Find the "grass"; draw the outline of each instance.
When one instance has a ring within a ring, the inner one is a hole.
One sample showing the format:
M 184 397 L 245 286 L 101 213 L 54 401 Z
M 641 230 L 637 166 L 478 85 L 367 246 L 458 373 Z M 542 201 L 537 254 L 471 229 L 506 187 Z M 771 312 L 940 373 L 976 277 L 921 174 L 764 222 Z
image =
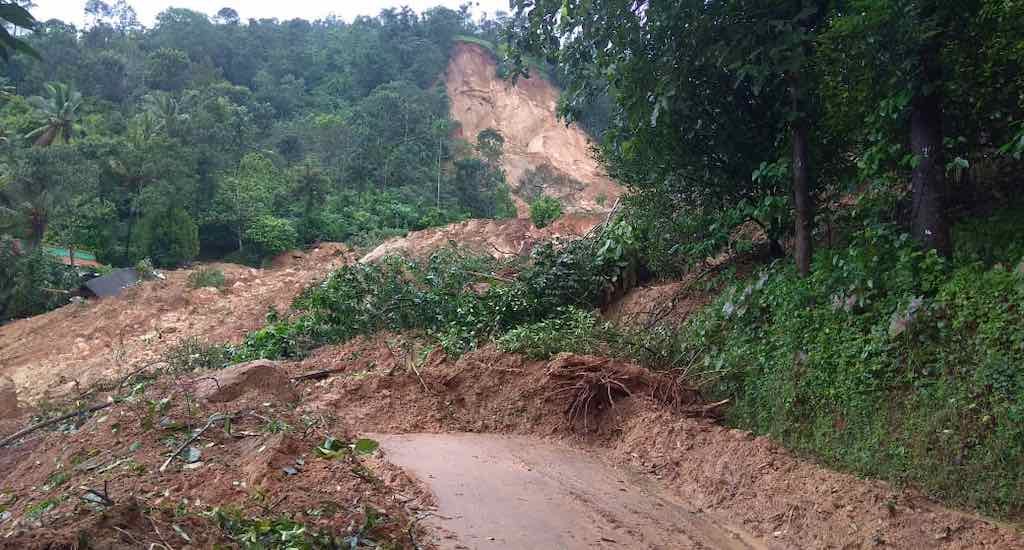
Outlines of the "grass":
M 215 288 L 220 289 L 224 287 L 226 283 L 226 277 L 221 269 L 207 267 L 198 269 L 189 274 L 188 281 L 188 286 L 193 289 L 204 288 Z

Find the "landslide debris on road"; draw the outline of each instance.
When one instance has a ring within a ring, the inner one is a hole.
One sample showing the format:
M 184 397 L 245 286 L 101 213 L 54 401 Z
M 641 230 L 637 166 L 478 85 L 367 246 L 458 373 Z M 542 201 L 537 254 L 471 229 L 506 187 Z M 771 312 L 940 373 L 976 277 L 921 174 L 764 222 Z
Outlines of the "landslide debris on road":
M 629 367 L 600 358 L 563 357 L 550 361 L 531 361 L 487 347 L 453 360 L 436 351 L 424 356 L 424 348 L 395 335 L 381 335 L 323 348 L 294 366 L 296 373 L 343 367 L 346 372 L 304 386 L 303 412 L 334 411 L 365 432 L 400 434 L 461 432 L 502 433 L 552 438 L 591 452 L 616 467 L 642 473 L 695 508 L 723 517 L 773 548 L 1024 548 L 1024 533 L 944 507 L 915 492 L 837 472 L 799 458 L 766 438 L 721 426 L 713 419 L 699 417 L 700 408 L 686 402 L 668 406 L 656 393 L 631 384 L 631 395 L 616 396 L 613 406 L 596 407 L 588 426 L 568 420 L 572 395 L 555 394 L 562 381 L 559 364 L 576 361 L 592 365 L 609 365 L 618 373 Z
M 0 374 L 14 381 L 19 401 L 30 403 L 80 393 L 98 380 L 120 376 L 146 363 L 158 360 L 166 350 L 188 337 L 196 337 L 211 343 L 239 342 L 246 333 L 262 326 L 269 307 L 287 312 L 294 297 L 307 286 L 353 258 L 345 245 L 326 243 L 308 252 L 291 252 L 278 257 L 267 270 L 229 264 L 213 264 L 224 272 L 227 282 L 225 288 L 188 288 L 188 277 L 195 268 L 164 272 L 166 280 L 147 281 L 115 297 L 70 304 L 54 311 L 0 326 Z
M 474 143 L 480 131 L 490 128 L 498 130 L 505 139 L 503 163 L 510 186 L 522 213 L 525 199 L 519 185 L 528 170 L 546 167 L 579 183 L 561 182 L 543 189 L 543 194 L 558 198 L 567 212 L 607 212 L 624 189 L 605 174 L 591 152 L 592 143 L 583 131 L 573 125 L 567 126 L 557 115 L 558 89 L 538 73 L 521 79 L 515 84 L 497 77 L 497 65 L 494 55 L 480 45 L 457 41 L 444 78 L 451 105 L 451 117 L 461 124 L 461 137 Z

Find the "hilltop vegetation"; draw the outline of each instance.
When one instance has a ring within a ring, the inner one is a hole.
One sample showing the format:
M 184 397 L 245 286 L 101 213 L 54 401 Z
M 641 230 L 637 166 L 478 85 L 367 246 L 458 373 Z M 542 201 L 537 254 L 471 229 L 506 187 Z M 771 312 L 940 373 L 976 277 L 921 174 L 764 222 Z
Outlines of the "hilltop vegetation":
M 456 36 L 492 36 L 496 22 L 475 23 L 467 12 L 437 7 L 420 15 L 408 10 L 386 10 L 376 17 L 361 17 L 350 23 L 335 19 L 316 21 L 241 20 L 230 8 L 212 17 L 177 7 L 162 12 L 151 29 L 141 26 L 127 3 L 91 3 L 83 29 L 57 20 L 40 22 L 24 40 L 39 56 L 17 51 L 3 69 L 4 96 L 0 116 L 4 137 L 0 150 L 2 229 L 24 239 L 29 249 L 44 241 L 94 251 L 102 263 L 127 266 L 148 257 L 159 267 L 173 267 L 202 256 L 255 264 L 284 250 L 322 239 L 367 244 L 404 232 L 473 217 L 501 217 L 515 214 L 500 167 L 500 135 L 484 155 L 471 143 L 456 140 L 441 76 Z M 15 307 L 3 317 L 25 315 L 42 309 Z

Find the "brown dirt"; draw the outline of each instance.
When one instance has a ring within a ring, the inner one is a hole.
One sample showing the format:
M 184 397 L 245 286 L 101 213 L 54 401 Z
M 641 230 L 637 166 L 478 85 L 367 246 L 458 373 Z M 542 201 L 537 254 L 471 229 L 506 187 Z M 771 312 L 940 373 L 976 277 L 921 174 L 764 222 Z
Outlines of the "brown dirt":
M 425 481 L 437 498 L 438 512 L 427 520 L 437 531 L 451 533 L 452 538 L 441 538 L 440 548 L 540 548 L 582 550 L 593 548 L 672 549 L 701 549 L 706 548 L 746 550 L 767 547 L 754 538 L 720 518 L 694 508 L 661 489 L 649 479 L 610 466 L 591 454 L 561 444 L 532 437 L 485 434 L 443 434 L 378 436 L 388 459 Z
M 551 396 L 560 381 L 552 377 L 549 362 L 532 362 L 486 348 L 451 362 L 436 352 L 417 365 L 420 352 L 397 336 L 381 336 L 327 349 L 294 366 L 297 372 L 351 364 L 348 373 L 307 385 L 303 411 L 333 411 L 363 430 L 384 433 L 491 432 L 552 438 L 596 454 L 602 460 L 629 471 L 640 472 L 698 510 L 731 519 L 731 523 L 772 548 L 867 548 L 881 546 L 900 548 L 1024 548 L 1024 534 L 1011 528 L 942 507 L 912 490 L 835 472 L 797 457 L 765 438 L 730 429 L 665 404 L 647 391 L 636 391 L 595 414 L 589 430 L 568 423 L 569 396 Z
M 386 521 L 372 533 L 378 541 L 392 541 L 400 548 L 412 547 L 409 531 L 416 510 L 433 504 L 430 496 L 398 469 L 373 457 L 360 457 L 351 452 L 332 460 L 319 456 L 314 450 L 329 436 L 351 442 L 355 434 L 346 423 L 326 410 L 310 417 L 296 412 L 294 404 L 277 398 L 279 390 L 259 384 L 244 385 L 229 401 L 205 404 L 192 393 L 212 372 L 182 376 L 165 376 L 129 401 L 92 416 L 79 426 L 30 436 L 31 441 L 0 451 L 0 503 L 11 514 L 0 523 L 0 547 L 71 548 L 84 538 L 96 548 L 147 547 L 169 543 L 176 548 L 209 548 L 214 542 L 229 542 L 223 532 L 202 514 L 216 507 L 238 510 L 250 517 L 286 515 L 306 524 L 309 529 L 343 535 L 360 529 L 368 506 L 383 513 Z M 201 453 L 196 463 L 186 464 L 183 457 L 173 460 L 165 471 L 160 470 L 172 451 L 216 415 L 231 415 L 230 431 L 219 421 L 190 445 Z M 103 491 L 116 505 L 106 510 L 82 499 L 88 489 Z M 172 524 L 178 525 L 194 540 L 190 545 L 173 530 Z M 31 513 L 48 500 L 55 506 L 41 514 Z
M 533 248 L 541 242 L 555 238 L 577 238 L 584 235 L 597 224 L 603 222 L 606 216 L 591 214 L 574 214 L 564 216 L 543 229 L 536 228 L 529 219 L 519 218 L 500 220 L 476 219 L 441 227 L 412 232 L 405 237 L 392 238 L 361 258 L 360 262 L 376 262 L 387 256 L 399 255 L 421 260 L 435 251 L 454 242 L 466 250 L 500 259 L 528 255 Z
M 469 141 L 475 141 L 477 134 L 484 129 L 495 128 L 505 137 L 503 164 L 513 190 L 526 171 L 546 164 L 584 184 L 583 189 L 563 188 L 547 188 L 543 193 L 560 199 L 567 212 L 606 212 L 623 192 L 622 187 L 606 176 L 591 154 L 592 143 L 583 131 L 573 125 L 568 126 L 557 117 L 558 89 L 536 73 L 527 79 L 521 79 L 515 85 L 496 76 L 497 65 L 493 55 L 476 44 L 457 42 L 445 76 L 445 83 L 451 103 L 451 116 L 460 123 L 462 136 Z M 597 203 L 600 196 L 606 197 L 604 204 Z M 524 203 L 519 199 L 521 214 Z
M 262 326 L 269 306 L 286 312 L 293 298 L 306 286 L 352 258 L 346 246 L 326 243 L 311 251 L 287 253 L 276 259 L 270 269 L 256 269 L 230 264 L 212 264 L 224 271 L 228 284 L 221 290 L 210 288 L 190 289 L 186 283 L 191 269 L 163 272 L 167 279 L 149 281 L 126 291 L 121 296 L 71 304 L 45 314 L 0 326 L 0 374 L 14 380 L 20 402 L 35 403 L 44 399 L 57 399 L 83 390 L 98 380 L 125 374 L 133 368 L 158 359 L 167 349 L 186 337 L 197 337 L 213 343 L 238 342 L 248 332 Z

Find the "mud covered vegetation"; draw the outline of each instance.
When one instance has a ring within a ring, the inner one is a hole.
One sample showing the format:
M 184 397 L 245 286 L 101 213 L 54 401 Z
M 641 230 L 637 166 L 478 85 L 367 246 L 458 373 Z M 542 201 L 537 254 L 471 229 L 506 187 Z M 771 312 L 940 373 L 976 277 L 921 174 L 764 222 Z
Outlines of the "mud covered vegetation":
M 358 264 L 342 267 L 320 284 L 312 287 L 299 296 L 294 304 L 301 313 L 282 319 L 272 312 L 265 327 L 249 335 L 238 350 L 238 359 L 297 357 L 316 346 L 382 330 L 417 329 L 437 338 L 448 353 L 456 355 L 475 347 L 482 340 L 492 338 L 518 326 L 557 316 L 569 306 L 592 308 L 607 302 L 624 280 L 635 278 L 635 250 L 630 249 L 628 225 L 619 223 L 614 225 L 599 238 L 546 244 L 536 249 L 528 262 L 518 260 L 505 263 L 448 249 L 443 250 L 420 262 L 391 257 L 378 264 Z
M 415 330 L 435 339 L 449 354 L 458 355 L 492 340 L 503 350 L 541 359 L 568 352 L 620 357 L 668 374 L 687 387 L 699 389 L 706 401 L 728 401 L 728 423 L 766 435 L 836 466 L 893 481 L 911 483 L 948 502 L 972 506 L 1004 517 L 1021 518 L 1020 498 L 1024 476 L 1023 377 L 1018 366 L 1024 359 L 1024 276 L 1017 236 L 1022 227 L 1019 211 L 1008 211 L 981 225 L 969 219 L 956 227 L 957 261 L 921 250 L 899 226 L 887 221 L 873 202 L 880 198 L 868 193 L 834 221 L 843 240 L 817 254 L 812 277 L 802 278 L 784 261 L 767 261 L 744 276 L 735 276 L 737 257 L 726 261 L 696 291 L 718 297 L 679 326 L 667 323 L 632 326 L 604 321 L 596 312 L 657 265 L 647 254 L 652 242 L 634 227 L 643 225 L 630 210 L 591 238 L 540 247 L 530 259 L 502 263 L 445 249 L 421 263 L 392 257 L 377 265 L 346 265 L 296 299 L 297 314 L 283 319 L 275 316 L 234 351 L 237 359 L 299 357 L 318 345 L 381 331 Z M 759 249 L 755 239 L 737 250 Z

